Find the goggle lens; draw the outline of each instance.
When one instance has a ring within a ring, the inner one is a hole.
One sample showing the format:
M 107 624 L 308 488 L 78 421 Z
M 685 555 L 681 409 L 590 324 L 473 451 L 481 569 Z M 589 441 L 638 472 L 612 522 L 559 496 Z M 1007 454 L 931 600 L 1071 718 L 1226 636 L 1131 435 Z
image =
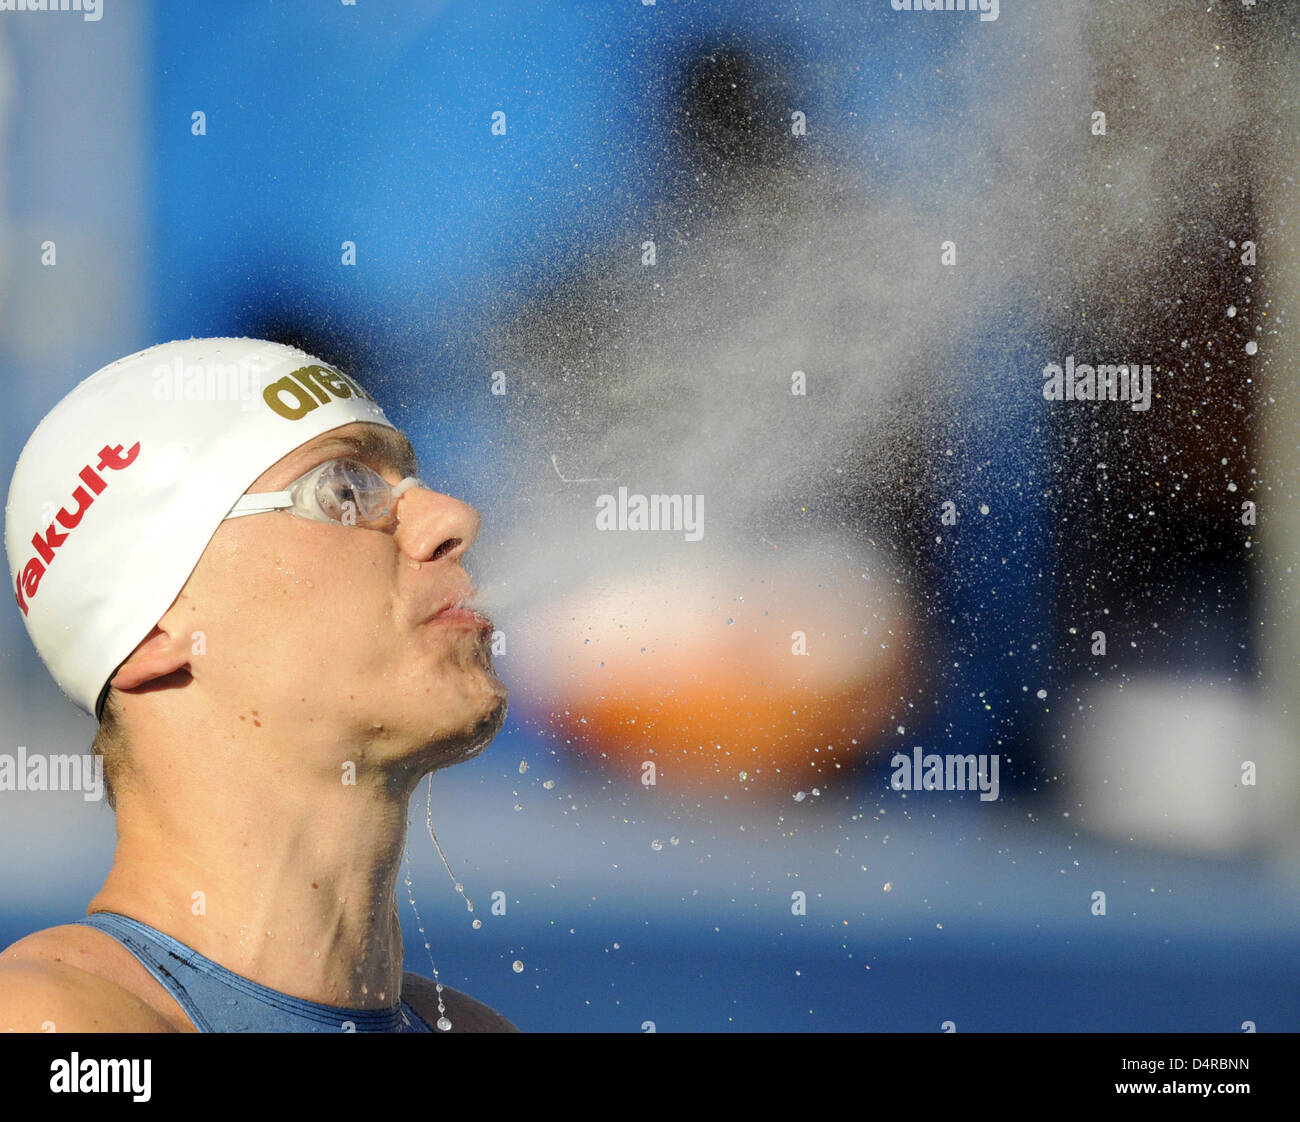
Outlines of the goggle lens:
M 355 461 L 337 460 L 327 465 L 316 480 L 314 491 L 317 504 L 324 515 L 340 523 L 350 525 L 377 522 L 389 513 L 392 490 L 391 485 L 372 469 Z

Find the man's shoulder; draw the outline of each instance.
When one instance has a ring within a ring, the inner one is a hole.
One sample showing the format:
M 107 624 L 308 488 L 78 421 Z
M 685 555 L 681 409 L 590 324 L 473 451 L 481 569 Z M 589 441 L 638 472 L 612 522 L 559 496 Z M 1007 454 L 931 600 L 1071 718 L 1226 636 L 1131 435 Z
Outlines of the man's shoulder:
M 15 961 L 65 961 L 72 965 L 85 966 L 88 956 L 93 956 L 94 949 L 98 946 L 100 934 L 97 930 L 82 924 L 69 923 L 38 930 L 19 939 L 0 951 L 0 964 Z
M 114 979 L 99 972 L 93 931 L 76 925 L 65 925 L 34 932 L 0 951 L 0 1032 L 170 1032 L 176 1030 L 162 1015 Z
M 518 1028 L 501 1014 L 474 998 L 443 984 L 442 998 L 447 1017 L 453 1024 L 452 1032 L 520 1032 Z M 404 972 L 402 996 L 432 1027 L 439 1017 L 437 989 L 433 981 L 411 972 Z

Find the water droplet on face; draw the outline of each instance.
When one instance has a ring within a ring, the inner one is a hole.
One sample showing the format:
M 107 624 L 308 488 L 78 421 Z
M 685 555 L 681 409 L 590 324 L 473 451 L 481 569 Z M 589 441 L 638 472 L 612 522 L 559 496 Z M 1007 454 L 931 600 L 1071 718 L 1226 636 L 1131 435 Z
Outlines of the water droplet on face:
M 517 974 L 523 973 L 524 965 L 521 960 L 515 960 L 512 964 L 512 970 Z
M 663 844 L 661 840 L 656 839 L 651 841 L 651 849 L 657 852 L 662 850 Z
M 441 1031 L 450 1031 L 452 1027 L 452 1022 L 444 1016 L 441 1016 L 436 1023 L 436 1027 Z

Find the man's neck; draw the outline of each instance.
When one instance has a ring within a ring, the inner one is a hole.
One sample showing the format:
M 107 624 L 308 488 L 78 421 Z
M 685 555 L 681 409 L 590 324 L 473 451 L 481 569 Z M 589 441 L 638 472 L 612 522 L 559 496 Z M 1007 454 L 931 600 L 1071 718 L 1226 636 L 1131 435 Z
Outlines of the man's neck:
M 394 885 L 405 842 L 407 793 L 382 782 L 291 791 L 281 774 L 276 784 L 246 778 L 235 786 L 226 781 L 220 799 L 199 795 L 201 784 L 162 799 L 123 793 L 118 796 L 118 845 L 112 870 L 88 910 L 118 912 L 153 926 L 243 977 L 298 998 L 349 1008 L 387 1008 L 397 1003 L 401 993 L 402 945 Z

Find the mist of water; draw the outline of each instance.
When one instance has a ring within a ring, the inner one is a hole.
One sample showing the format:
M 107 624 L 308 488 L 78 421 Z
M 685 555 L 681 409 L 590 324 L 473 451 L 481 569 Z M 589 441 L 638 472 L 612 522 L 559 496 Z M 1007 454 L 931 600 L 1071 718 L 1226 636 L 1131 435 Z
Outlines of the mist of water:
M 814 133 L 849 125 L 813 119 L 808 158 L 731 181 L 711 220 L 696 221 L 672 198 L 631 238 L 619 240 L 508 326 L 489 349 L 511 373 L 512 525 L 499 535 L 485 599 L 507 612 L 608 574 L 668 563 L 683 550 L 725 558 L 829 538 L 831 550 L 853 552 L 840 527 L 847 506 L 870 540 L 890 537 L 892 512 L 870 510 L 871 496 L 919 482 L 889 477 L 897 448 L 919 444 L 931 462 L 943 455 L 943 431 L 964 416 L 961 353 L 980 332 L 1040 323 L 1069 326 L 1103 318 L 1117 346 L 1143 340 L 1136 296 L 1155 289 L 1172 303 L 1197 278 L 1186 247 L 1228 235 L 1213 225 L 1214 207 L 1189 209 L 1180 185 L 1215 178 L 1229 199 L 1248 171 L 1241 139 L 1250 135 L 1246 53 L 1229 42 L 1232 19 L 1175 6 L 1113 3 L 1005 7 L 996 24 L 963 26 L 936 89 L 962 92 L 961 100 L 919 101 L 896 116 L 908 157 L 892 167 L 847 167 Z M 592 525 L 597 495 L 630 492 L 705 496 L 704 540 L 687 544 L 680 535 L 597 534 Z M 1060 355 L 1011 353 L 996 377 L 1018 380 L 1027 396 L 1040 394 L 1042 365 Z M 643 267 L 639 239 L 658 236 L 657 262 Z M 825 84 L 850 80 L 847 66 L 813 75 Z M 957 266 L 941 264 L 941 246 L 955 242 Z M 1108 114 L 1104 137 L 1090 131 L 1097 110 Z M 808 381 L 806 397 L 790 393 L 800 370 Z M 829 88 L 822 100 L 842 104 L 844 91 Z

